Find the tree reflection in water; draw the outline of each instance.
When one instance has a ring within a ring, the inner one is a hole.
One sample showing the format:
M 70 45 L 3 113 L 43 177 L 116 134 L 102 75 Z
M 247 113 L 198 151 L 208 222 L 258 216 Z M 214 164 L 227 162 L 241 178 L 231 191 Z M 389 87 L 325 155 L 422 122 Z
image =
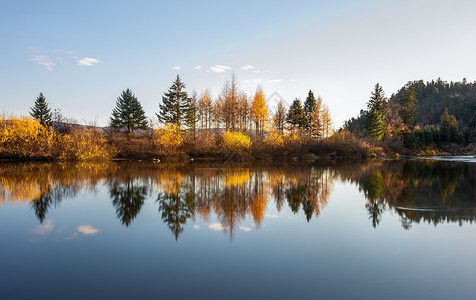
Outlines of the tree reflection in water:
M 120 182 L 113 180 L 109 185 L 110 196 L 113 204 L 116 210 L 116 215 L 123 225 L 127 227 L 132 223 L 140 211 L 148 194 L 148 190 L 147 186 L 140 183 L 140 181 L 136 181 L 131 178 L 127 178 L 124 182 Z
M 366 205 L 374 228 L 380 223 L 382 214 L 387 210 L 395 211 L 400 217 L 403 228 L 410 230 L 412 223 L 426 222 L 436 224 L 448 222 L 457 222 L 461 225 L 465 222 L 473 222 L 476 217 L 476 165 L 467 163 L 434 162 L 426 161 L 407 161 L 403 162 L 378 162 L 361 169 L 360 174 L 346 174 L 351 181 L 356 181 L 366 197 Z
M 0 204 L 11 203 L 30 203 L 39 221 L 43 223 L 51 207 L 58 207 L 63 198 L 70 198 L 86 190 L 96 190 L 106 184 L 118 219 L 126 227 L 131 226 L 149 197 L 156 200 L 159 215 L 177 240 L 183 231 L 188 220 L 202 219 L 205 224 L 209 224 L 212 215 L 216 216 L 222 230 L 232 240 L 244 219 L 251 218 L 256 228 L 260 227 L 264 219 L 266 210 L 273 204 L 279 213 L 286 204 L 293 213 L 302 215 L 309 222 L 320 214 L 326 206 L 336 180 L 356 184 L 366 199 L 365 206 L 372 226 L 376 227 L 383 222 L 382 217 L 385 211 L 395 211 L 400 217 L 403 228 L 410 229 L 413 223 L 426 222 L 436 224 L 447 222 L 473 222 L 476 216 L 476 166 L 472 164 L 422 161 L 378 161 L 357 163 L 282 163 L 278 165 L 273 163 L 244 163 L 231 166 L 220 164 L 169 164 L 121 163 L 92 164 L 12 163 L 0 164 Z

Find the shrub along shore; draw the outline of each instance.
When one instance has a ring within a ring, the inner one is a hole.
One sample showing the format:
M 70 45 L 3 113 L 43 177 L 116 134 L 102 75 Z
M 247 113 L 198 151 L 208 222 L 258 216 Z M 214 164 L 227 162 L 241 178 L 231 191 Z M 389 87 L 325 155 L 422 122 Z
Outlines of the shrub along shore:
M 300 131 L 282 134 L 277 131 L 269 131 L 262 135 L 256 135 L 251 132 L 237 132 L 218 130 L 201 130 L 193 132 L 180 130 L 175 126 L 165 126 L 156 130 L 150 129 L 126 133 L 118 130 L 84 126 L 62 124 L 61 131 L 55 130 L 51 127 L 42 125 L 38 120 L 28 117 L 11 117 L 7 119 L 0 115 L 0 159 L 80 161 L 123 159 L 130 160 L 159 160 L 164 161 L 185 160 L 234 160 L 238 161 L 260 159 L 307 159 L 332 159 L 336 160 L 349 159 L 362 159 L 390 157 L 397 157 L 401 155 L 418 156 L 475 154 L 474 149 L 470 147 L 449 147 L 445 149 L 408 149 L 403 146 L 403 138 L 399 141 L 394 139 L 391 144 L 387 141 L 374 141 L 370 138 L 358 137 L 343 129 L 329 137 L 318 139 L 311 137 Z
M 142 160 L 154 159 L 167 160 L 242 160 L 265 159 L 315 159 L 319 157 L 333 159 L 362 159 L 383 154 L 382 149 L 372 146 L 363 140 L 358 139 L 345 131 L 337 133 L 328 138 L 318 140 L 310 137 L 301 132 L 281 134 L 275 131 L 266 132 L 261 138 L 250 133 L 213 130 L 202 130 L 191 133 L 180 130 L 175 126 L 165 126 L 156 130 L 142 130 L 128 133 L 111 129 L 82 126 L 63 126 L 60 133 L 52 127 L 42 125 L 38 120 L 28 117 L 13 117 L 5 118 L 3 115 L 0 119 L 0 159 L 83 161 L 119 159 Z

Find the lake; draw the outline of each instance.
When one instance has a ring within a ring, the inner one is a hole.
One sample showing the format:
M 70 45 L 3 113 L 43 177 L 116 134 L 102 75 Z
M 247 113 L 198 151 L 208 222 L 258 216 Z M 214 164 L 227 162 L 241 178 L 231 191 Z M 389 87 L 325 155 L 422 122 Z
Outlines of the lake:
M 474 299 L 476 258 L 476 166 L 473 160 L 386 160 L 370 162 L 284 162 L 153 164 L 137 162 L 81 163 L 0 163 L 0 299 L 327 299 Z

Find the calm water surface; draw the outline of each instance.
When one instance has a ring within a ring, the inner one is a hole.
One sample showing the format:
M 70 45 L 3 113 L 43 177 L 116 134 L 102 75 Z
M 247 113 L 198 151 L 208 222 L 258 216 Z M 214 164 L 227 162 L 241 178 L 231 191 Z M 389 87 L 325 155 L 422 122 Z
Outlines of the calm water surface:
M 78 164 L 28 163 L 0 163 L 0 299 L 326 299 L 474 299 L 476 290 L 476 225 L 476 163 L 469 161 L 378 161 L 365 163 L 232 163 L 171 165 L 138 163 Z

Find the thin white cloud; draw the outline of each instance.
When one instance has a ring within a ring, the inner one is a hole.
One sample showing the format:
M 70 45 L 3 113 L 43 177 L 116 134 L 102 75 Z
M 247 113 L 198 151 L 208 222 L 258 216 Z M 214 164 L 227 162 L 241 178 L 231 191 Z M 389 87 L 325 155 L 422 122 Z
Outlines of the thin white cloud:
M 260 83 L 264 80 L 260 79 L 253 79 L 253 82 L 256 83 Z
M 180 66 L 175 66 L 174 65 L 173 70 L 181 70 Z
M 193 224 L 193 228 L 197 230 L 201 229 L 200 228 L 200 226 L 195 224 L 194 226 Z
M 252 230 L 252 228 L 250 227 L 240 226 L 240 228 L 239 226 L 240 230 L 245 231 L 243 232 L 248 232 Z
M 43 66 L 48 70 L 51 71 L 53 68 L 54 64 L 53 59 L 47 56 L 32 55 L 32 60 L 36 63 Z
M 276 218 L 274 219 L 279 218 L 279 216 L 274 214 L 266 214 L 265 217 L 270 218 Z
M 60 49 L 54 51 L 57 53 L 63 53 L 69 55 L 74 59 L 78 59 L 78 57 L 76 53 L 72 51 Z
M 80 66 L 92 66 L 97 63 L 102 62 L 99 60 L 94 58 L 90 58 L 86 57 L 77 60 L 77 64 Z
M 90 225 L 80 225 L 77 227 L 77 231 L 85 235 L 92 235 L 97 234 L 99 230 L 98 229 L 93 227 Z
M 208 227 L 213 230 L 216 231 L 220 231 L 224 229 L 225 229 L 220 223 L 214 222 L 216 223 L 211 223 Z
M 268 83 L 278 83 L 282 81 L 281 79 L 275 79 L 271 80 L 267 80 Z
M 210 68 L 209 70 L 213 72 L 218 73 L 226 72 L 227 70 L 231 70 L 231 67 L 229 66 L 219 65 L 215 65 L 211 67 Z
M 241 68 L 243 70 L 247 70 L 254 69 L 256 68 L 252 65 L 246 65 Z
M 198 65 L 194 67 L 195 70 L 199 70 L 203 68 L 201 65 Z
M 34 234 L 41 235 L 45 235 L 51 233 L 54 228 L 54 226 L 52 220 L 48 220 L 43 224 L 38 225 L 38 226 L 33 230 Z
M 260 73 L 260 70 L 255 70 L 252 72 L 256 73 Z

